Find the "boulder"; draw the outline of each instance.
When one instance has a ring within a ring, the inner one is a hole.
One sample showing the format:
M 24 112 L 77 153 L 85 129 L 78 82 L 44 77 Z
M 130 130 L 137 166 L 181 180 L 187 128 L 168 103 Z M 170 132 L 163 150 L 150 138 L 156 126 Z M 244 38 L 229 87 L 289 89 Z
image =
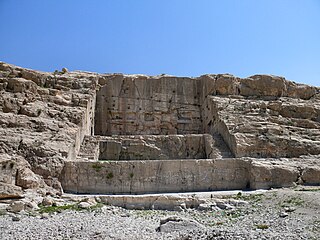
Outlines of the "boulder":
M 305 167 L 305 168 L 302 172 L 301 178 L 304 184 L 309 185 L 320 185 L 320 166 L 307 166 L 309 167 Z
M 21 211 L 25 210 L 25 207 L 26 203 L 20 200 L 18 201 L 13 201 L 9 206 L 7 209 L 9 211 L 15 213 L 21 212 Z
M 0 199 L 8 199 L 17 198 L 21 198 L 23 197 L 23 193 L 22 188 L 11 184 L 8 184 L 0 182 Z
M 271 161 L 253 161 L 251 166 L 250 173 L 250 188 L 255 189 L 269 189 L 272 187 L 290 187 L 294 186 L 296 181 L 297 181 L 299 176 L 299 172 L 297 168 L 284 163 Z
M 203 225 L 194 220 L 190 219 L 182 218 L 175 216 L 169 216 L 160 220 L 160 225 L 157 229 L 157 231 L 165 233 L 177 232 L 199 230 L 204 230 L 205 228 Z
M 31 188 L 32 189 L 38 188 L 41 184 L 43 182 L 41 178 L 34 173 L 33 173 L 31 169 L 27 168 L 22 168 L 24 169 L 19 169 L 18 172 L 16 180 L 16 185 L 17 185 L 25 189 Z

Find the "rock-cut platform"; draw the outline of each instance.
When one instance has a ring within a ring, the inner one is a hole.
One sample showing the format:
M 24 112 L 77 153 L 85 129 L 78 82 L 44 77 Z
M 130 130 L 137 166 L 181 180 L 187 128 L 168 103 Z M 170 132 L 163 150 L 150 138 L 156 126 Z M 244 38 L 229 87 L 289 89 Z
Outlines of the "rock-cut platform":
M 314 176 L 320 171 L 316 164 L 318 157 L 303 156 L 311 153 L 315 155 L 320 154 L 319 136 L 319 105 L 315 106 L 318 89 L 302 85 L 296 85 L 281 78 L 272 76 L 256 76 L 246 79 L 239 79 L 229 75 L 205 76 L 198 78 L 154 77 L 113 75 L 106 78 L 96 96 L 94 133 L 85 137 L 80 148 L 76 161 L 66 162 L 61 179 L 65 190 L 78 193 L 130 194 L 170 192 L 207 191 L 237 189 L 253 189 L 291 186 L 298 183 L 309 184 L 317 184 L 319 178 Z M 289 124 L 290 120 L 296 123 Z M 296 116 L 288 118 L 292 114 Z

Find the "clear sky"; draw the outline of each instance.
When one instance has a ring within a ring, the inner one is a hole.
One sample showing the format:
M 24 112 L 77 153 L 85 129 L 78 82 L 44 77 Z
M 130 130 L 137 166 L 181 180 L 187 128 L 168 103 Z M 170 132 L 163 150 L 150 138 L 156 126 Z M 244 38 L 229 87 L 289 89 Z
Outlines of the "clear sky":
M 208 73 L 230 73 L 240 77 L 244 77 L 259 73 L 279 75 L 294 81 L 320 86 L 320 0 L 150 0 L 4 0 L 0 0 L 0 60 L 24 67 L 45 71 L 53 71 L 65 67 L 71 70 L 82 70 L 103 73 L 121 72 L 130 74 L 139 73 L 151 75 L 168 74 L 183 76 L 197 76 Z

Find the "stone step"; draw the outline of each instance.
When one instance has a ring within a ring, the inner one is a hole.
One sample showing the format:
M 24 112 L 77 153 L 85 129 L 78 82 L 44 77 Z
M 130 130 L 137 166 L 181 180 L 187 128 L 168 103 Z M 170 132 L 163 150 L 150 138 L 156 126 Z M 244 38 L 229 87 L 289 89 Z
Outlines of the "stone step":
M 78 160 L 90 159 L 91 160 L 116 160 L 120 161 L 125 160 L 157 160 L 180 159 L 217 159 L 234 157 L 220 135 L 200 134 L 188 134 L 186 135 L 149 135 L 135 136 L 131 135 L 127 136 L 86 136 L 84 140 L 78 155 Z
M 123 194 L 136 194 L 149 193 L 172 192 L 209 191 L 214 190 L 243 189 L 247 188 L 249 177 L 247 171 L 249 162 L 245 161 L 237 161 L 234 159 L 214 160 L 210 159 L 182 159 L 177 160 L 157 160 L 113 161 L 106 161 L 86 162 L 82 161 L 72 162 L 66 162 L 63 172 L 62 182 L 64 191 L 78 193 Z

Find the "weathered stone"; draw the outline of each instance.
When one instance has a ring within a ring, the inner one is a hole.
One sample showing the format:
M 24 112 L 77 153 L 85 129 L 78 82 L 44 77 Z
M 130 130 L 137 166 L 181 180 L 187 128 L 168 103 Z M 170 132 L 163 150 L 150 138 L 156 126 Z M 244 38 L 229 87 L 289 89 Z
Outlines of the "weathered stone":
M 212 210 L 212 205 L 210 204 L 199 204 L 198 208 L 197 209 L 197 210 L 204 211 Z
M 240 82 L 240 94 L 244 96 L 269 96 L 280 97 L 284 95 L 286 90 L 286 82 L 284 78 L 276 76 L 268 75 L 255 75 L 248 78 L 241 79 Z
M 317 88 L 310 86 L 302 84 L 297 84 L 290 82 L 288 82 L 287 85 L 287 96 L 290 97 L 305 99 L 307 100 L 315 96 L 317 92 Z
M 179 231 L 179 232 L 187 230 L 187 231 L 198 230 L 204 229 L 204 226 L 196 221 L 194 220 L 182 218 L 174 216 L 170 216 L 160 220 L 160 225 L 157 229 L 157 231 L 162 232 L 168 233 L 172 232 Z
M 301 178 L 304 183 L 308 185 L 319 185 L 320 179 L 320 167 L 318 166 L 307 166 L 302 172 Z
M 80 193 L 114 193 L 112 194 L 127 193 L 168 192 L 185 191 L 204 191 L 234 189 L 246 189 L 250 178 L 248 172 L 249 165 L 248 161 L 237 159 L 209 160 L 210 159 L 194 160 L 189 159 L 187 160 L 161 160 L 139 161 L 118 161 L 84 162 L 79 161 L 75 162 L 66 162 L 64 170 L 62 173 L 61 180 L 65 191 Z
M 118 134 L 123 135 L 156 134 L 176 134 L 199 133 L 201 129 L 199 100 L 200 80 L 189 78 L 180 78 L 164 76 L 157 77 L 137 76 L 126 76 L 120 82 L 115 78 L 110 78 L 100 90 L 97 94 L 97 105 L 102 107 L 96 108 L 95 127 L 95 134 L 100 135 Z
M 54 204 L 54 200 L 50 197 L 44 197 L 42 203 L 40 203 L 44 206 L 52 206 Z
M 250 172 L 251 176 L 250 177 L 250 187 L 254 189 L 268 189 L 272 187 L 293 187 L 298 178 L 299 174 L 298 168 L 293 167 L 289 166 L 286 164 L 274 162 L 263 162 L 254 161 L 251 167 Z
M 12 221 L 20 221 L 21 219 L 21 218 L 17 216 L 13 216 L 12 219 Z
M 18 171 L 16 181 L 16 185 L 26 189 L 30 188 L 33 189 L 38 188 L 41 184 L 41 179 L 28 168 L 24 168 L 19 170 Z
M 24 79 L 25 78 L 12 78 L 8 81 L 8 85 L 7 88 L 15 93 L 28 92 L 35 93 L 37 90 L 37 84 L 32 81 Z
M 44 194 L 62 194 L 63 190 L 84 193 L 135 193 L 177 191 L 200 191 L 204 190 L 284 187 L 296 184 L 320 184 L 319 174 L 320 136 L 320 88 L 309 86 L 288 81 L 281 77 L 269 75 L 256 75 L 246 78 L 239 78 L 228 74 L 206 75 L 197 78 L 175 77 L 166 75 L 156 76 L 112 74 L 100 74 L 85 72 L 70 72 L 64 68 L 62 72 L 50 73 L 40 72 L 22 68 L 0 62 L 0 184 L 3 197 L 21 196 L 13 191 L 21 192 L 20 185 L 25 190 L 33 188 Z
M 23 193 L 21 188 L 17 186 L 10 184 L 8 184 L 0 182 L 0 199 L 18 198 L 19 198 L 23 197 Z
M 90 203 L 86 202 L 80 202 L 78 205 L 79 208 L 86 209 L 90 208 L 92 205 Z
M 36 202 L 32 201 L 27 201 L 25 204 L 25 210 L 30 211 L 39 210 L 38 204 Z
M 19 201 L 15 201 L 10 204 L 8 208 L 8 211 L 15 213 L 21 212 L 21 211 L 25 209 L 25 202 L 24 202 L 20 200 Z

